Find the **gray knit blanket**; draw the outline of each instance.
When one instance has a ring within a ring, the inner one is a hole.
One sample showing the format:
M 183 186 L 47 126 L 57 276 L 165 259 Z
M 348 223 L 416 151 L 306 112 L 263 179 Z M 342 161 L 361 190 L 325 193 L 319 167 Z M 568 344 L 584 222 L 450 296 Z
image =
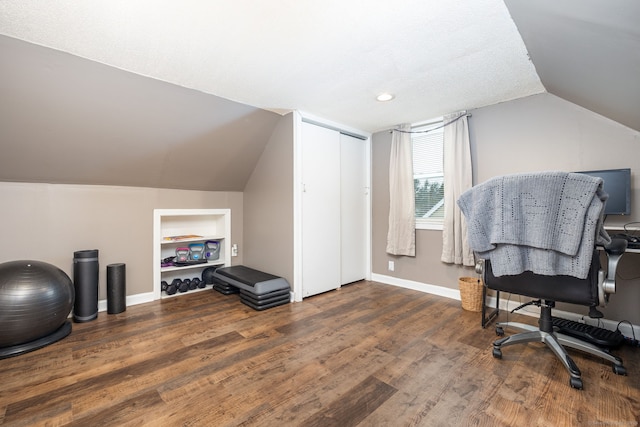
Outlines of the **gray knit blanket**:
M 607 244 L 611 241 L 603 226 L 603 209 L 608 195 L 604 192 L 602 179 L 582 174 L 561 172 L 539 172 L 496 177 L 474 187 L 462 194 L 457 203 L 467 220 L 469 245 L 478 256 L 491 261 L 494 276 L 513 275 L 528 271 L 544 275 L 567 275 L 585 279 L 588 274 L 595 244 Z

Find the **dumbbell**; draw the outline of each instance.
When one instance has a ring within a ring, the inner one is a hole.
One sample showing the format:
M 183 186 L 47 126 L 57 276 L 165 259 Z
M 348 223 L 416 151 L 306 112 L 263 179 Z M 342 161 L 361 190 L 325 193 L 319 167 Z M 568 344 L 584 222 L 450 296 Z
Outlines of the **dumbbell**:
M 201 289 L 206 287 L 206 283 L 205 282 L 200 280 L 200 278 L 195 277 L 197 278 L 192 279 L 192 283 L 195 282 L 196 282 L 196 286 Z
M 174 279 L 167 287 L 166 292 L 168 295 L 172 295 L 176 293 L 179 287 L 182 282 L 181 279 Z
M 189 280 L 189 290 L 195 290 L 197 287 L 199 280 L 199 278 L 197 283 L 196 280 L 197 279 L 190 279 L 192 280 L 186 279 Z
M 186 279 L 184 280 L 183 280 L 178 288 L 178 291 L 182 293 L 189 291 L 190 279 Z
M 168 286 L 168 284 L 165 280 L 161 281 L 161 291 L 166 291 Z

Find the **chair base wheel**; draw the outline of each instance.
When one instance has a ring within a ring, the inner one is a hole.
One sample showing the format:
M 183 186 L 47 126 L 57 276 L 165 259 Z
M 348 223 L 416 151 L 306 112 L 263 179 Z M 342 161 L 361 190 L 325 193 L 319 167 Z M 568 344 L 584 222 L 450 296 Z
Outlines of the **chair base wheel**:
M 618 375 L 621 375 L 626 376 L 627 374 L 626 368 L 624 366 L 620 365 L 613 365 L 613 372 Z
M 570 386 L 575 389 L 579 389 L 579 390 L 583 389 L 583 383 L 581 379 L 579 378 L 571 377 L 570 380 Z
M 493 348 L 492 354 L 494 358 L 501 359 L 502 357 L 502 351 L 498 348 Z
M 499 336 L 504 336 L 505 333 L 503 328 L 498 326 L 495 331 L 496 335 Z

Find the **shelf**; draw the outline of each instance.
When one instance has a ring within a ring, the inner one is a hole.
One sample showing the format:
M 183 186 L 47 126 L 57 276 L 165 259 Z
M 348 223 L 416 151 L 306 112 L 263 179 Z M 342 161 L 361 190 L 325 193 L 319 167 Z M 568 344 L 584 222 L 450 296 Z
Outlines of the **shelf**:
M 221 260 L 220 262 L 215 261 L 204 263 L 185 266 L 161 267 L 159 272 L 163 273 L 175 271 L 183 271 L 193 269 L 203 269 L 207 267 L 216 266 L 220 266 L 225 264 L 225 262 Z
M 161 281 L 170 282 L 175 279 L 182 279 L 200 276 L 205 269 L 209 267 L 231 265 L 231 224 L 231 209 L 154 209 L 153 276 L 154 299 L 159 299 L 177 296 L 187 293 L 206 289 L 197 289 L 186 292 L 169 295 L 161 290 Z M 175 255 L 176 248 L 194 243 L 205 242 L 209 240 L 219 240 L 219 258 L 205 263 L 182 266 L 161 267 L 161 263 L 164 259 Z M 173 240 L 166 240 L 166 237 L 185 236 L 184 238 Z
M 216 235 L 214 236 L 205 236 L 189 238 L 182 239 L 176 240 L 167 240 L 163 237 L 160 243 L 161 245 L 178 244 L 183 243 L 198 242 L 210 240 L 223 240 L 226 238 L 223 236 Z
M 197 292 L 208 291 L 210 292 L 213 291 L 213 286 L 209 285 L 204 288 L 198 288 L 184 292 L 177 292 L 174 294 L 170 295 L 163 291 L 162 294 L 162 299 L 177 297 L 187 294 L 192 294 Z

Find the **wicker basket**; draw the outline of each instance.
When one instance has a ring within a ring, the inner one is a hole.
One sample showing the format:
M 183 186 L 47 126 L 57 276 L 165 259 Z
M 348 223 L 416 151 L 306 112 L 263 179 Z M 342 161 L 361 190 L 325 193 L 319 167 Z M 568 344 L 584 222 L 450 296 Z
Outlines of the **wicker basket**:
M 469 311 L 476 312 L 480 312 L 482 309 L 482 282 L 479 278 L 463 277 L 459 277 L 459 286 L 461 298 L 462 308 Z

